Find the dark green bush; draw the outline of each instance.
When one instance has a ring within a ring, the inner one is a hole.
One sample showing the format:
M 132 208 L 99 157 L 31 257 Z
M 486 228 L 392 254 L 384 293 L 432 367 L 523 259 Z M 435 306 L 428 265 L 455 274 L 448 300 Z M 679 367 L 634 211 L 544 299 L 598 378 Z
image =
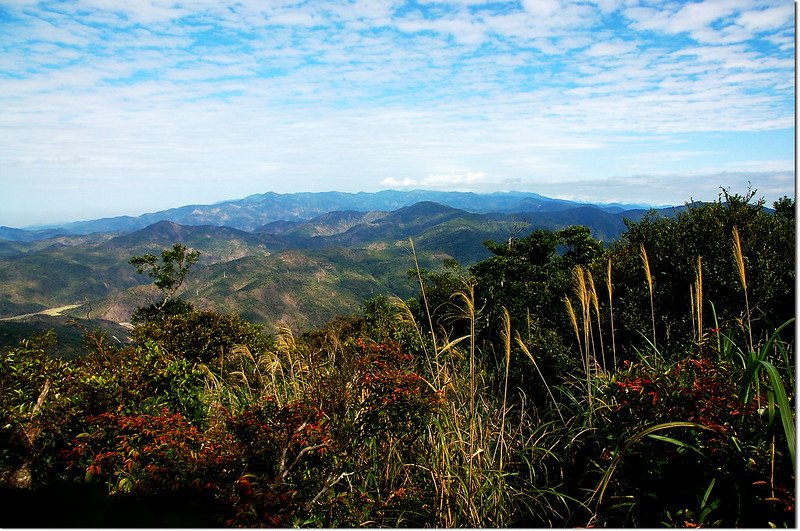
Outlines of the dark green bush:
M 168 354 L 184 358 L 192 362 L 201 362 L 211 366 L 221 366 L 225 358 L 237 347 L 246 347 L 254 354 L 267 350 L 273 343 L 271 338 L 263 333 L 262 327 L 248 322 L 236 315 L 226 315 L 211 311 L 195 311 L 184 314 L 170 315 L 157 320 L 147 321 L 138 325 L 133 332 L 133 339 L 141 343 L 152 341 Z

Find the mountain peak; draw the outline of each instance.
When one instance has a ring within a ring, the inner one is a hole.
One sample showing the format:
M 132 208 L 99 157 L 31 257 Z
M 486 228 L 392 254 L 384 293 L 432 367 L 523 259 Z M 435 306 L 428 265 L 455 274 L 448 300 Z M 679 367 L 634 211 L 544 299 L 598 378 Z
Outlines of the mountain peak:
M 434 213 L 446 215 L 456 209 L 472 213 L 504 213 L 540 211 L 554 212 L 571 208 L 580 204 L 570 201 L 548 198 L 535 193 L 523 192 L 497 192 L 489 194 L 419 190 L 403 191 L 385 190 L 376 193 L 364 192 L 353 193 L 341 192 L 304 192 L 285 194 L 270 192 L 248 196 L 243 199 L 224 201 L 209 205 L 188 205 L 134 217 L 126 216 L 70 223 L 57 228 L 65 234 L 84 235 L 99 232 L 129 233 L 154 224 L 158 227 L 150 230 L 181 232 L 180 226 L 225 226 L 247 231 L 254 231 L 274 221 L 304 221 L 330 212 L 343 211 L 368 212 L 405 210 L 399 215 L 408 216 Z M 619 205 L 609 208 L 598 205 L 602 210 L 619 212 Z M 23 236 L 14 234 L 13 238 L 18 239 Z M 39 239 L 33 235 L 26 238 Z

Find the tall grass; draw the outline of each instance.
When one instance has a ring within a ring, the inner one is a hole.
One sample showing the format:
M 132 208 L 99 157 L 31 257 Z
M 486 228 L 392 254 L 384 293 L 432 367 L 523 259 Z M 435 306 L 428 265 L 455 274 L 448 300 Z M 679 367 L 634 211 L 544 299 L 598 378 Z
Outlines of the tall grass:
M 648 287 L 650 300 L 651 316 L 653 340 L 653 345 L 655 349 L 657 343 L 656 338 L 656 329 L 654 305 L 653 282 L 648 256 L 643 242 L 640 245 L 640 253 Z
M 469 322 L 469 385 L 468 395 L 469 405 L 468 413 L 469 435 L 469 453 L 467 477 L 467 489 L 469 493 L 474 492 L 473 461 L 484 449 L 476 450 L 476 445 L 478 433 L 478 425 L 479 419 L 476 414 L 477 387 L 476 372 L 476 336 L 475 323 L 476 325 L 474 286 L 469 280 L 465 280 L 465 290 L 454 294 L 454 297 L 460 299 L 464 304 L 464 316 Z
M 761 380 L 760 375 L 762 371 L 766 374 L 769 391 L 767 395 L 767 411 L 774 412 L 777 408 L 791 461 L 794 465 L 795 461 L 796 443 L 795 424 L 793 410 L 786 391 L 787 387 L 779 369 L 778 364 L 782 365 L 791 390 L 794 386 L 794 371 L 786 345 L 780 340 L 780 333 L 795 321 L 791 318 L 775 329 L 768 339 L 756 349 L 747 348 L 745 352 L 730 340 L 743 370 L 741 378 L 741 396 L 743 403 L 747 404 L 755 400 L 761 409 Z M 770 355 L 777 351 L 782 355 L 778 360 L 770 360 Z
M 514 353 L 522 351 L 536 370 L 547 389 L 554 408 L 558 410 L 558 402 L 539 368 L 535 358 L 514 328 L 508 309 L 502 308 L 500 319 L 500 347 L 503 362 L 499 392 L 495 396 L 487 380 L 489 376 L 485 355 L 479 348 L 474 282 L 464 278 L 463 289 L 452 296 L 456 309 L 454 317 L 464 321 L 468 331 L 463 337 L 449 338 L 440 329 L 430 334 L 437 347 L 438 359 L 427 365 L 436 367 L 436 374 L 447 377 L 431 380 L 446 384 L 447 408 L 433 419 L 428 429 L 425 455 L 414 465 L 424 467 L 429 473 L 435 488 L 436 510 L 436 525 L 443 527 L 502 527 L 510 524 L 515 511 L 523 510 L 546 521 L 564 509 L 568 504 L 564 495 L 550 485 L 540 486 L 542 479 L 533 475 L 526 479 L 512 471 L 527 463 L 522 469 L 534 470 L 536 460 L 556 458 L 553 447 L 541 444 L 561 431 L 548 421 L 537 426 L 534 419 L 535 411 L 511 400 L 510 371 L 515 362 Z M 427 305 L 423 304 L 428 322 L 434 322 Z M 513 457 L 520 455 L 526 456 L 522 463 Z M 424 299 L 422 283 L 420 293 Z
M 698 344 L 703 343 L 703 286 L 702 263 L 702 259 L 698 255 L 695 270 L 695 280 L 693 289 L 691 290 L 692 294 L 693 323 L 696 327 Z
M 422 297 L 426 315 L 428 319 L 429 329 L 431 337 L 435 360 L 437 367 L 439 364 L 439 354 L 437 348 L 437 344 L 433 325 L 432 314 L 429 307 L 427 298 L 424 289 L 424 284 L 420 267 L 414 244 L 413 239 L 409 239 L 409 241 L 411 248 L 420 289 L 421 298 Z
M 601 323 L 601 318 L 599 301 L 593 275 L 590 270 L 586 270 L 587 283 L 589 288 L 588 293 L 590 297 L 591 305 L 595 312 L 595 316 L 597 324 L 597 335 L 599 339 L 600 349 L 600 358 L 603 372 L 606 372 L 605 359 L 605 353 L 603 341 L 603 337 Z
M 591 370 L 589 362 L 589 356 L 588 337 L 586 331 L 584 332 L 583 345 L 577 316 L 569 297 L 565 295 L 564 301 L 570 321 L 571 322 L 578 346 L 578 349 L 581 360 L 586 382 L 586 390 L 589 403 L 589 411 L 592 411 L 593 398 L 591 380 Z M 578 291 L 578 295 L 582 296 L 579 286 L 576 291 Z
M 742 287 L 744 294 L 746 310 L 746 316 L 748 324 L 749 347 L 752 351 L 754 347 L 752 333 L 751 314 L 748 295 L 747 283 L 744 256 L 738 229 L 735 225 L 732 230 L 733 242 L 733 252 L 737 267 L 737 271 Z
M 586 280 L 584 267 L 576 266 L 573 270 L 573 291 L 579 303 L 580 313 L 583 326 L 584 355 L 585 359 L 584 365 L 588 374 L 591 367 L 589 362 L 590 344 L 591 329 L 590 322 L 591 317 L 590 312 L 590 296 Z
M 504 439 L 505 431 L 505 424 L 508 401 L 508 388 L 510 368 L 512 339 L 511 318 L 507 308 L 503 307 L 502 324 L 501 335 L 503 342 L 505 375 L 503 389 L 503 401 L 501 411 L 501 422 L 499 436 L 500 445 L 498 445 L 500 449 L 500 463 L 499 468 L 502 473 L 504 462 L 504 457 L 506 446 L 506 440 Z
M 617 355 L 615 335 L 614 317 L 613 308 L 613 295 L 612 272 L 612 260 L 610 255 L 607 262 L 606 279 L 606 284 L 608 295 L 609 308 L 612 345 L 613 360 L 614 368 L 617 366 Z
M 616 469 L 631 447 L 640 442 L 645 438 L 659 431 L 676 428 L 689 428 L 705 430 L 710 430 L 710 428 L 694 422 L 676 421 L 661 423 L 643 429 L 626 440 L 621 448 L 617 452 L 604 472 L 600 481 L 592 493 L 589 499 L 589 503 L 595 502 L 595 513 L 592 519 L 596 519 L 598 511 L 602 503 L 606 491 Z

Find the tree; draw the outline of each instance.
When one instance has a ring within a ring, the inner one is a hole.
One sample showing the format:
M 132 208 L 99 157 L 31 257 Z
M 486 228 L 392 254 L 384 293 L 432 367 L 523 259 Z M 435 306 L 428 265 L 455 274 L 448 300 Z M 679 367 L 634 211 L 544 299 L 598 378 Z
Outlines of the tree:
M 594 239 L 587 227 L 571 226 L 557 231 L 543 229 L 535 230 L 526 237 L 502 243 L 486 242 L 486 247 L 495 255 L 469 268 L 477 282 L 476 295 L 490 323 L 499 323 L 499 316 L 504 306 L 510 313 L 513 321 L 519 325 L 535 324 L 530 320 L 538 321 L 546 327 L 556 329 L 560 327 L 568 337 L 572 330 L 565 326 L 563 297 L 573 290 L 572 270 L 577 266 L 588 267 L 603 255 L 602 243 Z
M 160 259 L 151 253 L 132 257 L 129 262 L 136 267 L 137 273 L 142 274 L 146 272 L 150 277 L 155 279 L 154 285 L 162 291 L 164 298 L 160 304 L 152 306 L 148 309 L 137 310 L 138 317 L 146 319 L 149 314 L 156 314 L 166 311 L 170 313 L 184 313 L 189 303 L 184 303 L 171 299 L 182 285 L 190 269 L 198 260 L 201 252 L 189 250 L 186 246 L 176 243 L 171 249 L 163 250 Z

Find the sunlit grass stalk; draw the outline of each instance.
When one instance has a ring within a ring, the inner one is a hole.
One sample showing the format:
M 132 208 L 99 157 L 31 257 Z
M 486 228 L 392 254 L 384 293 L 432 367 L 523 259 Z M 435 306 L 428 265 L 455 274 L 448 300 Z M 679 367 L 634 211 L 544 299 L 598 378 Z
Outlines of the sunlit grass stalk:
M 505 372 L 503 401 L 500 430 L 498 439 L 500 448 L 499 469 L 502 473 L 503 469 L 505 449 L 505 425 L 508 397 L 508 389 L 510 365 L 511 353 L 511 319 L 507 308 L 503 307 L 502 326 L 503 327 L 501 332 L 503 340 L 505 359 Z
M 640 243 L 640 252 L 648 286 L 650 299 L 651 315 L 653 339 L 653 345 L 656 346 L 656 328 L 654 308 L 653 287 L 653 281 L 647 253 L 643 243 Z
M 424 333 L 421 326 L 414 317 L 414 313 L 406 301 L 396 296 L 394 296 L 390 299 L 398 309 L 398 315 L 401 322 L 408 323 L 414 328 L 426 358 L 426 362 L 430 376 L 437 390 L 442 388 L 442 381 L 448 381 L 448 378 L 443 378 L 443 374 L 446 370 L 446 364 L 437 362 L 435 368 L 428 351 Z M 446 346 L 436 352 L 442 355 L 446 350 Z
M 597 375 L 598 371 L 598 366 L 594 352 L 594 341 L 592 333 L 591 314 L 591 295 L 587 283 L 587 279 L 586 270 L 581 266 L 577 266 L 573 271 L 573 278 L 575 282 L 574 291 L 581 304 L 581 311 L 583 324 L 584 344 L 584 351 L 586 375 L 586 384 L 589 409 L 588 421 L 591 426 L 594 406 L 592 368 Z
M 612 348 L 614 367 L 616 370 L 617 360 L 616 351 L 615 332 L 613 308 L 613 299 L 612 270 L 612 261 L 610 256 L 607 263 L 606 285 L 608 294 L 610 317 Z
M 754 349 L 754 345 L 752 335 L 752 326 L 750 320 L 750 315 L 751 315 L 749 303 L 746 277 L 745 264 L 738 228 L 734 226 L 732 231 L 733 237 L 733 253 L 736 261 L 739 278 L 743 288 L 746 308 L 746 315 L 748 324 L 749 346 L 751 351 Z
M 511 500 L 519 494 L 514 488 L 506 483 L 504 470 L 512 445 L 518 444 L 520 436 L 511 429 L 511 424 L 500 408 L 509 413 L 508 404 L 479 391 L 475 401 L 475 415 L 470 419 L 469 404 L 470 384 L 466 378 L 457 378 L 454 385 L 448 393 L 449 407 L 441 414 L 434 417 L 428 429 L 428 442 L 429 450 L 423 460 L 415 464 L 429 470 L 435 487 L 436 527 L 480 527 L 488 525 L 506 526 L 511 512 Z M 470 452 L 471 430 L 474 434 L 474 447 Z M 480 374 L 476 374 L 476 380 L 480 380 Z
M 569 297 L 565 295 L 564 300 L 570 320 L 571 321 L 578 345 L 579 351 L 586 377 L 588 402 L 589 402 L 589 421 L 591 424 L 591 415 L 593 404 L 593 397 L 591 379 L 591 368 L 589 364 L 588 341 L 588 336 L 584 333 L 584 340 L 585 342 L 582 348 L 582 343 L 580 330 L 577 317 Z M 576 283 L 576 291 L 580 292 L 579 283 Z M 584 300 L 582 304 L 586 301 Z
M 700 343 L 701 339 L 701 334 L 698 334 L 697 325 L 697 318 L 696 313 L 697 307 L 695 301 L 695 284 L 689 284 L 690 305 L 692 328 L 692 334 Z
M 586 359 L 583 353 L 583 349 L 581 341 L 581 336 L 577 319 L 577 317 L 572 304 L 568 296 L 564 295 L 564 301 L 570 321 L 571 322 L 578 346 L 579 354 L 585 371 L 589 369 L 586 366 Z
M 428 324 L 431 335 L 431 341 L 433 344 L 433 357 L 438 368 L 439 364 L 439 352 L 436 346 L 436 335 L 433 329 L 433 317 L 430 309 L 428 306 L 428 297 L 425 296 L 425 283 L 422 279 L 422 271 L 419 266 L 419 260 L 417 257 L 417 251 L 414 245 L 414 241 L 410 237 L 408 241 L 411 245 L 411 252 L 414 256 L 414 267 L 416 267 L 417 273 L 417 280 L 419 280 L 419 287 L 420 295 L 422 295 L 422 302 L 425 306 L 425 313 L 428 317 Z M 425 344 L 423 341 L 423 349 Z
M 775 475 L 775 441 L 776 437 L 774 432 L 772 435 L 770 447 L 771 460 L 770 473 L 770 477 L 771 497 L 775 498 L 775 485 L 774 481 Z
M 590 328 L 589 324 L 590 316 L 590 308 L 589 297 L 584 273 L 584 269 L 580 266 L 576 266 L 573 270 L 573 277 L 574 285 L 573 290 L 580 304 L 581 316 L 583 325 L 585 366 L 588 374 L 590 367 L 589 361 L 590 339 Z
M 299 397 L 301 392 L 300 380 L 298 370 L 303 368 L 298 366 L 300 361 L 293 358 L 297 351 L 297 345 L 292 330 L 287 327 L 283 326 L 279 327 L 277 343 L 278 351 L 285 356 L 288 364 L 289 374 L 289 384 L 291 387 L 294 398 Z
M 475 453 L 477 423 L 476 410 L 476 364 L 475 349 L 476 345 L 475 328 L 476 321 L 475 316 L 474 293 L 474 284 L 469 281 L 465 281 L 465 291 L 459 292 L 454 295 L 463 300 L 464 304 L 465 317 L 469 320 L 470 328 L 469 339 L 470 343 L 469 348 L 469 457 L 467 480 L 467 488 L 470 495 L 470 504 L 472 503 L 471 499 L 471 495 L 474 491 L 473 474 L 473 461 L 476 454 Z
M 240 385 L 232 385 L 228 383 L 220 376 L 216 374 L 206 364 L 200 364 L 199 369 L 203 372 L 205 377 L 204 392 L 211 417 L 214 408 L 221 406 L 231 411 L 237 412 L 241 410 L 245 405 L 251 401 L 249 390 Z
M 279 390 L 286 377 L 283 368 L 283 364 L 277 354 L 269 353 L 262 355 L 269 369 L 271 387 L 268 391 L 268 394 L 274 396 L 279 407 L 285 405 L 285 397 L 280 396 L 284 394 Z M 281 377 L 277 377 L 279 373 Z
M 601 325 L 601 318 L 600 313 L 599 300 L 593 276 L 587 269 L 586 274 L 588 280 L 589 292 L 591 299 L 592 306 L 594 309 L 597 322 L 597 328 L 600 347 L 600 356 L 603 372 L 606 373 L 605 357 L 604 346 Z
M 697 323 L 698 343 L 702 343 L 703 339 L 703 287 L 702 264 L 701 256 L 698 256 L 695 277 L 695 286 L 694 291 L 695 297 L 694 303 L 696 307 L 695 312 Z

